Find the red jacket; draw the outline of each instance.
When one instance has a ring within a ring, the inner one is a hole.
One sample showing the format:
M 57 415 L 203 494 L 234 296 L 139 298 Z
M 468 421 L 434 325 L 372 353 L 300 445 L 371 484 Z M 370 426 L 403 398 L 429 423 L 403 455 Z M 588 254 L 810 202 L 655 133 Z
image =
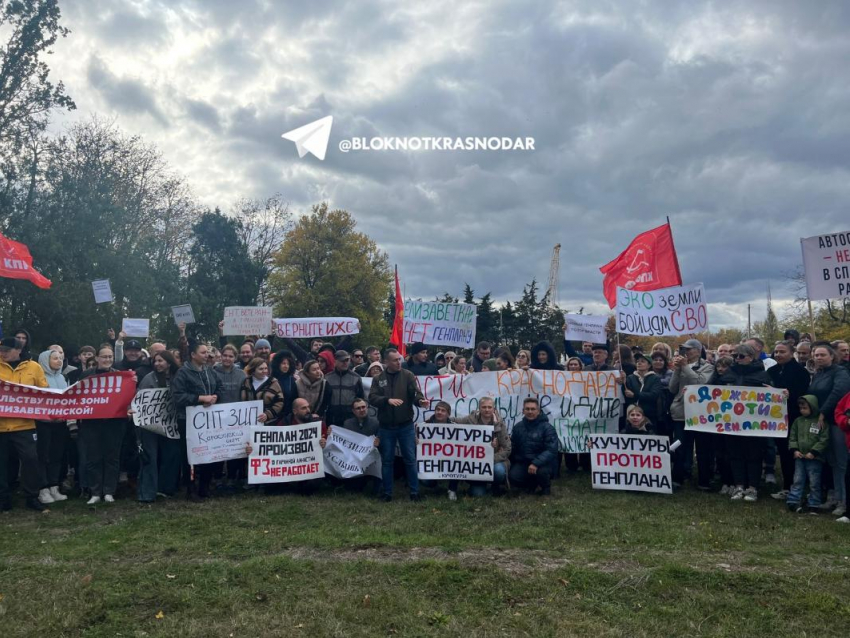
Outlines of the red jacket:
M 839 402 L 837 405 L 834 416 L 836 424 L 842 429 L 845 435 L 845 441 L 848 448 L 850 448 L 850 418 L 848 418 L 848 412 L 850 412 L 850 393 L 847 393 Z

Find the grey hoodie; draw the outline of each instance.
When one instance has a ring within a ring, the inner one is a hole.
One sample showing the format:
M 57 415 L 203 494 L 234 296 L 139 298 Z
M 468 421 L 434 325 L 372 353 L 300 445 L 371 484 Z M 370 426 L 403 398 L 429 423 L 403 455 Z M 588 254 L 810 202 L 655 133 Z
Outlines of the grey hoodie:
M 50 369 L 49 360 L 52 351 L 48 350 L 43 352 L 39 355 L 38 362 L 44 371 L 48 383 L 48 387 L 55 389 L 63 390 L 67 388 L 68 384 L 67 380 L 63 375 L 61 371 L 55 371 Z

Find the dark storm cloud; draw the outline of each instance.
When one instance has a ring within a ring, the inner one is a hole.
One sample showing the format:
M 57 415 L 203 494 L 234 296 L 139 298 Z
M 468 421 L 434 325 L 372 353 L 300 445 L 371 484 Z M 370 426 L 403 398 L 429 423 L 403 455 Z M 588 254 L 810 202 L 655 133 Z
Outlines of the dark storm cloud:
M 671 218 L 685 280 L 705 282 L 709 300 L 731 304 L 717 309 L 718 322 L 740 321 L 740 306 L 763 300 L 770 280 L 775 298 L 791 297 L 781 278 L 800 262 L 799 237 L 846 228 L 850 183 L 850 75 L 844 62 L 850 53 L 850 6 L 837 1 L 806 5 L 793 2 L 538 3 L 432 4 L 385 2 L 149 2 L 134 6 L 102 0 L 88 12 L 79 3 L 68 13 L 69 27 L 97 51 L 83 75 L 108 106 L 129 116 L 149 115 L 161 123 L 194 122 L 202 135 L 167 136 L 133 118 L 118 122 L 161 146 L 215 164 L 248 190 L 230 195 L 260 197 L 279 191 L 301 212 L 323 198 L 349 211 L 399 266 L 409 294 L 426 298 L 448 291 L 459 295 L 465 282 L 500 299 L 515 299 L 533 277 L 544 287 L 553 244 L 561 242 L 561 297 L 569 308 L 602 303 L 600 266 L 616 256 L 636 234 Z M 339 140 L 356 136 L 535 136 L 534 152 L 338 152 Z M 141 81 L 112 61 L 111 52 L 137 48 L 140 58 L 181 38 L 192 39 L 193 52 L 159 81 Z M 280 134 L 326 115 L 335 116 L 326 160 L 301 158 Z M 189 172 L 198 196 L 222 197 L 219 186 Z

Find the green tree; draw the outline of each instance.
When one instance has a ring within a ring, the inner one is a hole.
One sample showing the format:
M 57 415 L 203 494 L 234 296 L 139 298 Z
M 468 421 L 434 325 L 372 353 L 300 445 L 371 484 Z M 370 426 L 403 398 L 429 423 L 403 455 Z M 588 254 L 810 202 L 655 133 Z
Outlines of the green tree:
M 387 301 L 392 293 L 392 276 L 386 254 L 380 250 L 372 239 L 356 230 L 356 222 L 346 210 L 329 210 L 327 202 L 312 207 L 312 213 L 300 219 L 286 235 L 282 245 L 275 255 L 275 270 L 269 278 L 269 294 L 275 305 L 275 316 L 286 317 L 352 316 L 360 320 L 361 326 L 358 342 L 385 344 L 389 338 L 390 328 L 384 319 Z
M 192 229 L 194 238 L 189 254 L 189 274 L 187 280 L 188 297 L 193 307 L 196 323 L 192 328 L 197 337 L 214 340 L 219 322 L 223 317 L 224 308 L 228 306 L 251 306 L 256 304 L 260 280 L 259 265 L 252 260 L 245 242 L 240 235 L 243 229 L 240 220 L 227 217 L 217 210 L 204 213 Z

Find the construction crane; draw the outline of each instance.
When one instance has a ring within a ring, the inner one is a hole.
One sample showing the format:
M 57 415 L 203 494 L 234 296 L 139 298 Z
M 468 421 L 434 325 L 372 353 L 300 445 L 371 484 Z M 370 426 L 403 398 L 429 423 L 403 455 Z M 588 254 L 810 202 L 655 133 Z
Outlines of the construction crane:
M 560 242 L 554 246 L 552 254 L 547 289 L 548 299 L 550 307 L 555 308 L 558 306 L 559 257 L 559 253 L 561 246 Z

